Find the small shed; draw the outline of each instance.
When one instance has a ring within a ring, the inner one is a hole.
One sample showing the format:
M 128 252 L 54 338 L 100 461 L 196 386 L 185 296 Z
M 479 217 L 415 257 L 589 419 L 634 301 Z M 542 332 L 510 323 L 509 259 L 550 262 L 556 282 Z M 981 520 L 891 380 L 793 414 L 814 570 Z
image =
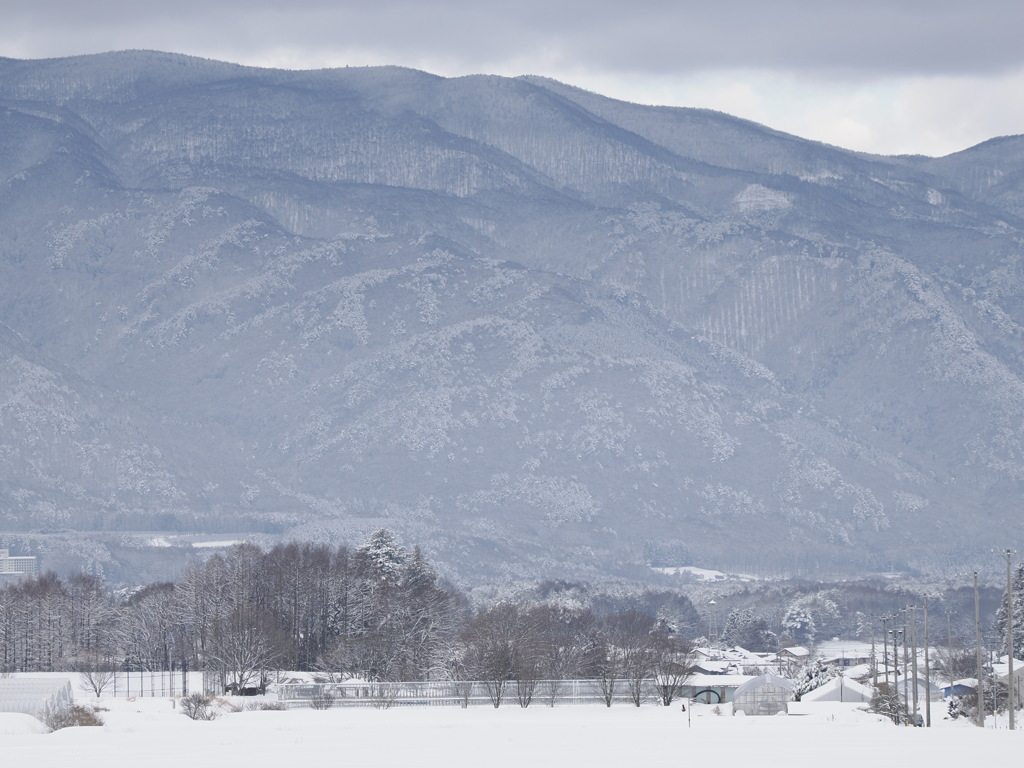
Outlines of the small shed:
M 976 694 L 977 688 L 977 678 L 964 678 L 947 685 L 942 688 L 944 698 L 955 696 L 966 696 Z
M 22 713 L 35 717 L 44 718 L 50 714 L 69 707 L 73 704 L 73 693 L 70 679 L 64 678 L 41 677 L 13 677 L 0 680 L 0 713 Z
M 773 715 L 783 712 L 788 712 L 788 703 L 794 699 L 795 685 L 791 682 L 772 673 L 768 673 L 751 679 L 736 689 L 733 698 L 733 712 L 742 712 L 746 715 Z

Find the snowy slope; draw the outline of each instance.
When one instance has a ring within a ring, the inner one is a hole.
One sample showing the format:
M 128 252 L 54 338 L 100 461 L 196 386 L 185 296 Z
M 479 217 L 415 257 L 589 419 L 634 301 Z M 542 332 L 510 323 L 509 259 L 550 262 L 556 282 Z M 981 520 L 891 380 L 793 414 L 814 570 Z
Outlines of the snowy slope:
M 648 565 L 690 565 L 758 573 L 853 573 L 880 569 L 959 570 L 1022 531 L 1016 514 L 1024 451 L 1024 279 L 1020 265 L 1019 142 L 1008 138 L 944 159 L 869 157 L 799 139 L 717 113 L 628 105 L 537 78 L 441 78 L 397 67 L 293 72 L 254 69 L 166 54 L 130 52 L 65 60 L 0 62 L 0 454 L 0 509 L 8 539 L 50 555 L 77 546 L 60 564 L 88 563 L 121 573 L 140 569 L 132 532 L 210 533 L 360 540 L 381 524 L 393 528 L 459 579 L 643 574 Z

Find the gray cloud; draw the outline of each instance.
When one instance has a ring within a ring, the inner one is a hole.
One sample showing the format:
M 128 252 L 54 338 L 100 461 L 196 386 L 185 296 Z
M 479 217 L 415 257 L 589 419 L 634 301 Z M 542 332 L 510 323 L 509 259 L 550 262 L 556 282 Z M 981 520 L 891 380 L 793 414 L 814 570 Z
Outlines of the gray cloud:
M 192 52 L 221 52 L 250 62 L 283 50 L 294 50 L 308 60 L 335 61 L 347 52 L 376 55 L 405 63 L 445 59 L 463 71 L 489 71 L 532 60 L 551 66 L 681 74 L 711 69 L 764 68 L 870 77 L 898 74 L 943 74 L 999 72 L 1024 65 L 1024 48 L 1019 43 L 1019 32 L 1024 26 L 1024 3 L 1000 0 L 967 4 L 960 0 L 831 2 L 800 0 L 721 0 L 717 3 L 650 0 L 629 3 L 576 0 L 523 0 L 513 4 L 458 0 L 301 1 L 287 4 L 269 0 L 182 1 L 154 4 L 118 0 L 96 3 L 41 1 L 6 10 L 0 45 L 10 55 L 33 57 L 143 47 Z

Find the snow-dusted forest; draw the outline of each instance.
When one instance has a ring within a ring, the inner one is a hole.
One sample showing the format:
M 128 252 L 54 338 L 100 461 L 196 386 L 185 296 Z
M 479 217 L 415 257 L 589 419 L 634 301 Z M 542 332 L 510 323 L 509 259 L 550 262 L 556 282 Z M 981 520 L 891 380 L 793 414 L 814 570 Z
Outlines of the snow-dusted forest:
M 213 676 L 207 688 L 263 688 L 286 671 L 310 673 L 324 681 L 492 681 L 512 699 L 515 691 L 534 694 L 539 681 L 593 679 L 639 696 L 641 682 L 675 680 L 666 696 L 669 703 L 696 667 L 695 647 L 741 647 L 752 654 L 735 665 L 734 674 L 759 674 L 758 668 L 778 663 L 779 650 L 798 645 L 810 648 L 836 637 L 865 646 L 878 640 L 880 658 L 886 622 L 928 596 L 934 621 L 942 625 L 935 664 L 950 680 L 974 673 L 974 592 L 966 584 L 924 588 L 883 581 L 824 583 L 817 582 L 677 581 L 673 588 L 605 587 L 578 582 L 546 580 L 498 590 L 483 588 L 467 593 L 441 578 L 418 547 L 404 547 L 391 532 L 381 528 L 359 547 L 290 543 L 265 551 L 249 543 L 191 561 L 179 579 L 125 590 L 111 587 L 95 576 L 80 573 L 66 580 L 51 572 L 0 586 L 0 674 L 65 672 L 86 677 L 98 695 L 119 676 L 204 672 Z M 978 593 L 986 654 L 1004 650 L 1006 633 L 1005 591 L 984 586 Z M 1024 566 L 1019 566 L 1014 584 L 1016 643 L 1024 648 Z M 786 671 L 796 680 L 806 673 L 819 682 L 824 668 L 815 654 Z M 917 627 L 923 618 L 919 613 L 902 614 Z
M 0 539 L 14 551 L 39 555 L 46 568 L 135 584 L 177 578 L 203 539 L 253 540 L 266 548 L 293 539 L 336 547 L 384 527 L 422 545 L 438 572 L 461 587 L 539 578 L 658 581 L 652 567 L 699 566 L 763 576 L 835 577 L 897 571 L 935 580 L 957 573 L 997 571 L 990 549 L 1020 539 L 1019 497 L 1024 449 L 1024 332 L 1020 138 L 999 138 L 948 158 L 872 157 L 803 140 L 715 112 L 630 105 L 539 78 L 442 78 L 394 67 L 285 73 L 153 52 L 38 61 L 0 60 Z

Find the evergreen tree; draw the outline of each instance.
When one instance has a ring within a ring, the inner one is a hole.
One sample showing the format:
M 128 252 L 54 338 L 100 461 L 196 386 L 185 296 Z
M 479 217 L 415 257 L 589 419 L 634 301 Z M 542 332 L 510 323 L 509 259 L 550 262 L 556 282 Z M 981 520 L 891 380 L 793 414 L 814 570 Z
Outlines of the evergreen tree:
M 723 632 L 723 638 L 728 644 L 742 647 L 748 650 L 758 652 L 775 650 L 777 646 L 777 638 L 770 630 L 765 619 L 756 616 L 749 607 L 734 608 L 728 615 Z
M 814 658 L 798 670 L 791 678 L 795 686 L 794 695 L 798 701 L 803 694 L 818 688 L 837 676 L 838 672 L 836 668 L 825 664 L 818 658 Z
M 782 629 L 791 635 L 796 642 L 812 642 L 815 636 L 816 628 L 813 616 L 805 606 L 798 604 L 794 604 L 787 611 L 781 622 Z
M 375 576 L 383 581 L 395 582 L 402 576 L 402 567 L 408 557 L 405 549 L 398 544 L 395 536 L 391 531 L 382 528 L 373 533 L 365 545 L 356 550 L 355 555 L 357 563 L 357 567 L 369 572 L 367 576 Z
M 1011 577 L 1011 591 L 1013 639 L 1014 656 L 1019 659 L 1024 652 L 1024 562 L 1018 564 Z M 1007 629 L 1007 607 L 1006 590 L 996 612 L 995 627 L 1003 653 L 1007 653 L 1006 641 Z

